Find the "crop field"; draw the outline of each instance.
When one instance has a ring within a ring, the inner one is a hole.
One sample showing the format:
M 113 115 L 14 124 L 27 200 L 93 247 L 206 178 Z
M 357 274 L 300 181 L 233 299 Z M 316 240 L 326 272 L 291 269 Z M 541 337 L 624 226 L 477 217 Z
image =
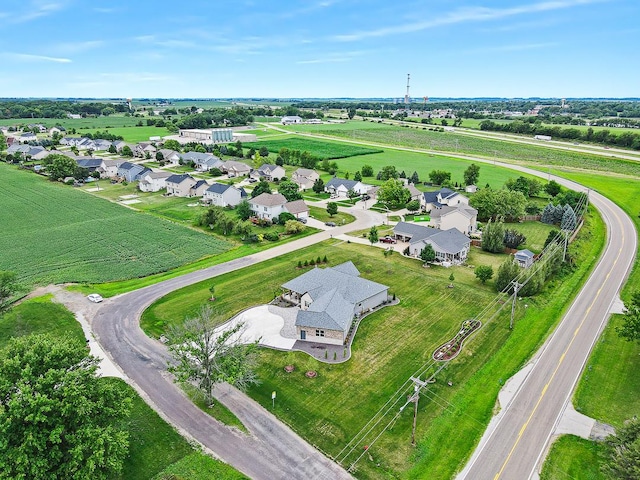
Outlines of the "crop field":
M 120 115 L 113 115 L 106 117 L 92 117 L 77 119 L 72 119 L 64 118 L 60 119 L 54 118 L 34 118 L 12 119 L 0 119 L 0 125 L 41 124 L 50 127 L 57 125 L 61 125 L 67 129 L 74 128 L 78 129 L 83 128 L 98 129 L 102 130 L 107 127 L 134 127 L 141 119 L 144 123 L 144 118 Z
M 171 269 L 227 250 L 232 247 L 229 243 L 166 220 L 125 208 L 57 183 L 52 183 L 40 176 L 0 163 L 0 174 L 3 179 L 3 188 L 0 192 L 0 223 L 2 230 L 0 237 L 0 270 L 15 271 L 21 282 L 29 285 L 68 282 L 85 282 L 96 283 L 141 277 Z
M 428 126 L 415 128 L 393 126 L 371 122 L 354 121 L 341 124 L 307 125 L 295 125 L 296 131 L 320 134 L 359 141 L 425 149 L 434 151 L 463 153 L 490 159 L 508 159 L 542 166 L 569 167 L 577 169 L 601 171 L 640 176 L 640 162 L 560 150 L 519 143 L 515 143 L 449 132 L 430 131 Z
M 335 159 L 379 153 L 383 150 L 349 144 L 295 137 L 289 137 L 242 144 L 243 146 L 258 149 L 265 145 L 270 152 L 276 153 L 283 148 L 287 148 L 293 150 L 307 151 L 312 155 L 322 159 Z

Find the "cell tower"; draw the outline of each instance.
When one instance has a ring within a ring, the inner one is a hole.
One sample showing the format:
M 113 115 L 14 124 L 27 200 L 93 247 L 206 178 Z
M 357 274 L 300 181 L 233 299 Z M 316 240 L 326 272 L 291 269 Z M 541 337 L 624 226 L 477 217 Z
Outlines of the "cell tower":
M 411 101 L 410 94 L 410 74 L 407 74 L 407 87 L 406 94 L 404 98 L 404 104 L 408 106 L 409 105 Z

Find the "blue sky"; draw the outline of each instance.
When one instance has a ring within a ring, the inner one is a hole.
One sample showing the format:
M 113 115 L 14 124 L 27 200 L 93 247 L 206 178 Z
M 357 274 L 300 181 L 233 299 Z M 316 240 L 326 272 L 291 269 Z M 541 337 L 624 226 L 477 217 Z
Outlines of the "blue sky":
M 636 0 L 384 0 L 238 0 L 234 1 L 96 0 L 1 0 L 0 5 L 0 97 L 203 97 L 403 97 L 407 73 L 411 73 L 411 93 L 413 98 L 493 96 L 502 97 L 611 97 L 640 96 L 640 2 Z

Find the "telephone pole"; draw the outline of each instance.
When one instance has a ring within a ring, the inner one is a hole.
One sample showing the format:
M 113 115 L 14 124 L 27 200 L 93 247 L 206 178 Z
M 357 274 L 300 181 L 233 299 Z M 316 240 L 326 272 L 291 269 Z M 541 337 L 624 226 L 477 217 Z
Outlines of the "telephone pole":
M 428 382 L 420 380 L 420 378 L 410 377 L 410 380 L 414 382 L 414 392 L 408 401 L 414 403 L 414 414 L 412 432 L 411 443 L 414 447 L 416 444 L 415 439 L 415 435 L 417 423 L 417 418 L 418 404 L 420 389 L 426 386 Z
M 517 282 L 519 281 L 515 280 L 514 281 L 514 291 L 513 296 L 511 313 L 509 329 L 513 329 L 516 302 L 517 298 L 517 294 L 519 290 L 519 289 L 524 285 Z

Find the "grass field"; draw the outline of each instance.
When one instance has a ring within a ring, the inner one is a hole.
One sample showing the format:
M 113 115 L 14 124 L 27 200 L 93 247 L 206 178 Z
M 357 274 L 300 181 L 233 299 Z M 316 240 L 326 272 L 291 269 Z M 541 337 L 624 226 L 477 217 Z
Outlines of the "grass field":
M 636 133 L 640 133 L 640 129 L 636 128 L 628 128 L 606 127 L 595 126 L 591 127 L 582 125 L 552 124 L 544 122 L 544 125 L 558 126 L 564 129 L 567 128 L 574 128 L 584 132 L 589 128 L 593 128 L 593 131 L 608 130 L 613 134 L 617 134 L 627 132 Z M 464 118 L 462 122 L 462 127 L 474 129 L 480 129 L 480 123 L 484 121 L 484 119 L 468 119 Z M 490 119 L 493 123 L 504 124 L 510 123 L 515 120 L 500 119 Z M 438 124 L 438 120 L 434 120 L 434 124 Z
M 211 478 L 230 480 L 246 478 L 232 468 L 197 451 L 170 426 L 155 413 L 130 386 L 118 379 L 106 378 L 101 381 L 114 382 L 120 388 L 127 391 L 133 400 L 131 415 L 123 424 L 129 435 L 129 456 L 125 459 L 123 473 L 113 480 L 149 480 L 157 474 L 159 479 L 164 480 L 175 479 L 178 474 L 190 479 Z M 48 333 L 55 338 L 68 337 L 78 341 L 81 346 L 85 344 L 84 334 L 80 325 L 69 310 L 60 304 L 51 301 L 51 294 L 25 301 L 0 318 L 0 349 L 6 346 L 10 338 L 24 335 Z
M 160 128 L 153 126 L 144 126 L 140 127 L 132 126 L 127 126 L 123 127 L 103 128 L 93 128 L 78 130 L 78 134 L 83 135 L 87 133 L 94 133 L 97 131 L 105 131 L 105 130 L 114 135 L 123 137 L 124 141 L 134 143 L 145 141 L 149 141 L 151 136 L 166 136 L 171 134 L 168 129 L 164 128 L 165 127 Z
M 342 225 L 351 223 L 356 220 L 353 215 L 343 212 L 339 212 L 332 217 L 327 213 L 326 208 L 317 207 L 309 206 L 310 216 L 313 218 L 323 222 L 333 221 L 337 225 Z
M 0 119 L 0 125 L 13 125 L 42 124 L 48 127 L 52 127 L 55 125 L 60 125 L 68 129 L 74 128 L 79 129 L 83 128 L 98 129 L 102 130 L 107 127 L 134 127 L 140 120 L 145 121 L 144 118 L 120 115 L 113 115 L 106 117 L 93 117 L 77 119 L 71 119 L 65 118 L 61 119 L 49 118 L 35 118 L 13 119 Z
M 81 192 L 62 184 L 50 182 L 44 178 L 5 164 L 0 164 L 4 187 L 0 192 L 0 223 L 3 227 L 3 233 L 0 237 L 0 269 L 15 271 L 21 282 L 29 285 L 68 282 L 103 282 L 140 277 L 168 270 L 227 250 L 232 246 L 225 242 L 174 223 L 137 212 Z
M 607 478 L 600 470 L 600 464 L 604 449 L 601 444 L 593 442 L 571 435 L 563 435 L 555 441 L 550 451 L 540 476 L 540 480 L 565 480 L 569 479 L 592 480 L 607 480 Z
M 263 384 L 249 393 L 264 406 L 270 406 L 272 390 L 279 392 L 275 413 L 305 438 L 333 457 L 417 368 L 429 360 L 434 349 L 456 331 L 463 319 L 473 317 L 487 301 L 495 296 L 492 283 L 483 286 L 475 279 L 472 268 L 423 268 L 421 262 L 394 255 L 384 258 L 380 249 L 330 241 L 217 278 L 216 292 L 220 292 L 218 307 L 229 317 L 241 309 L 269 301 L 283 282 L 299 274 L 295 268 L 297 261 L 326 255 L 332 265 L 351 259 L 365 277 L 391 286 L 401 301 L 400 305 L 376 312 L 362 323 L 355 338 L 353 358 L 344 364 L 329 366 L 300 353 L 286 353 L 263 349 L 259 374 Z M 573 246 L 584 261 L 576 275 L 552 282 L 545 294 L 527 301 L 529 308 L 519 307 L 519 319 L 512 333 L 508 328 L 508 319 L 503 317 L 485 326 L 465 347 L 463 354 L 450 365 L 420 406 L 418 448 L 414 450 L 410 445 L 411 414 L 406 411 L 369 452 L 374 460 L 361 462 L 355 475 L 359 478 L 383 478 L 408 475 L 412 478 L 448 479 L 469 454 L 489 419 L 500 385 L 524 363 L 557 321 L 569 295 L 578 289 L 603 242 L 604 232 L 600 219 L 594 219 L 582 232 L 584 239 Z M 142 326 L 149 334 L 157 335 L 171 324 L 194 312 L 208 298 L 208 281 L 172 293 L 152 305 L 143 315 Z M 303 373 L 310 368 L 319 372 L 318 377 L 311 381 Z M 282 367 L 293 363 L 297 370 L 292 374 L 284 374 Z M 455 288 L 447 289 L 451 272 L 455 274 Z M 470 257 L 472 262 L 485 263 L 481 255 Z M 259 288 L 255 287 L 254 278 L 264 278 Z
M 248 148 L 252 147 L 258 149 L 265 145 L 271 153 L 277 153 L 283 148 L 287 148 L 291 150 L 307 151 L 312 155 L 322 159 L 337 159 L 356 156 L 365 155 L 382 152 L 382 150 L 337 142 L 326 141 L 296 137 L 279 137 L 275 139 L 266 139 L 263 141 L 247 143 L 242 145 Z
M 366 142 L 418 148 L 444 152 L 464 153 L 490 159 L 504 159 L 532 164 L 570 167 L 587 170 L 593 170 L 640 176 L 640 163 L 632 161 L 602 157 L 595 155 L 572 152 L 519 143 L 512 143 L 499 140 L 466 135 L 453 132 L 438 132 L 414 128 L 394 126 L 369 122 L 353 121 L 342 124 L 302 125 L 292 127 L 283 127 L 294 131 L 307 132 Z

